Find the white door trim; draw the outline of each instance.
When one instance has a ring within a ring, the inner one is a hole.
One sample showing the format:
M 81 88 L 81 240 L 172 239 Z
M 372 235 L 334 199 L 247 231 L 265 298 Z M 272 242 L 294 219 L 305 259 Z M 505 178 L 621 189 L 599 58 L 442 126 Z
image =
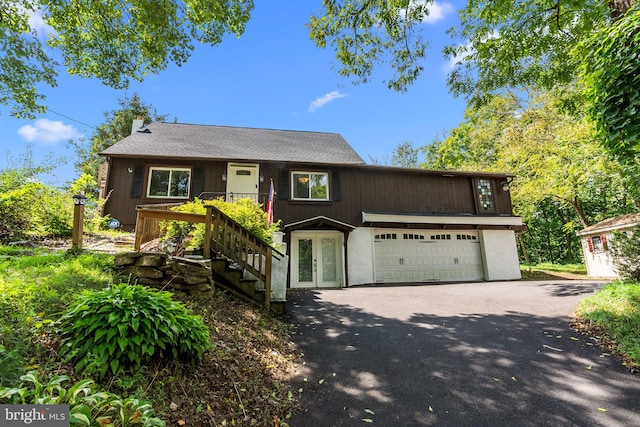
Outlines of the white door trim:
M 337 231 L 319 230 L 315 231 L 299 230 L 291 233 L 291 249 L 290 253 L 291 279 L 291 288 L 329 288 L 342 287 L 345 282 L 345 269 L 344 236 L 342 232 Z M 307 267 L 308 280 L 301 281 L 300 272 L 300 248 L 299 244 L 301 240 L 308 240 L 311 245 L 310 263 Z M 326 246 L 323 248 L 323 243 L 327 243 L 330 239 L 334 239 L 334 247 Z M 336 271 L 322 270 L 332 266 Z M 334 259 L 323 259 L 328 255 L 332 256 Z M 332 277 L 336 280 L 327 280 L 327 277 Z M 330 251 L 323 254 L 324 249 Z
M 258 202 L 259 182 L 259 164 L 245 163 L 230 163 L 227 164 L 227 181 L 226 185 L 227 201 L 232 201 L 241 198 L 251 198 Z M 248 172 L 248 178 L 240 180 L 238 173 L 242 171 Z

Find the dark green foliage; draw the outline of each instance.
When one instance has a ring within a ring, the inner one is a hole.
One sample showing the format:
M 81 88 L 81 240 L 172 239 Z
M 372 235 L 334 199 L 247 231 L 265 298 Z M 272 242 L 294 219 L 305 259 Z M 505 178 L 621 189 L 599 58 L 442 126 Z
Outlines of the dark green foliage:
M 615 262 L 616 267 L 620 276 L 626 279 L 632 280 L 636 282 L 640 282 L 640 228 L 633 228 L 635 229 L 624 231 L 614 231 L 612 240 L 610 243 Z
M 208 330 L 200 317 L 190 314 L 183 304 L 172 300 L 170 293 L 157 291 L 145 287 L 120 284 L 110 289 L 99 291 L 87 291 L 82 294 L 74 306 L 67 310 L 59 320 L 61 339 L 61 354 L 74 363 L 77 371 L 103 378 L 109 373 L 116 375 L 121 372 L 134 371 L 158 357 L 193 362 L 201 358 L 211 346 Z
M 78 158 L 75 167 L 80 173 L 92 178 L 97 182 L 99 166 L 104 160 L 98 154 L 131 134 L 133 120 L 140 116 L 144 118 L 146 122 L 153 121 L 165 122 L 167 115 L 160 115 L 152 105 L 147 105 L 135 92 L 131 98 L 126 97 L 118 100 L 119 108 L 110 112 L 104 112 L 106 121 L 97 127 L 90 141 L 69 142 L 77 152 Z M 97 192 L 97 186 L 94 182 L 94 192 Z
M 631 9 L 620 19 L 610 26 L 601 29 L 590 37 L 584 44 L 589 55 L 584 68 L 584 77 L 588 88 L 587 93 L 590 103 L 590 115 L 597 124 L 606 149 L 624 163 L 637 165 L 637 159 L 640 152 L 640 124 L 637 119 L 640 108 L 640 93 L 638 89 L 640 70 L 640 8 L 636 7 Z
M 0 387 L 0 404 L 33 404 L 50 405 L 65 404 L 69 405 L 69 425 L 74 426 L 100 426 L 107 425 L 115 427 L 126 426 L 162 427 L 166 424 L 154 415 L 154 411 L 150 404 L 131 397 L 124 399 L 113 393 L 97 391 L 94 381 L 90 379 L 84 379 L 70 386 L 67 385 L 70 379 L 67 375 L 54 376 L 47 382 L 41 382 L 36 371 L 32 371 L 20 377 L 21 383 L 14 387 Z

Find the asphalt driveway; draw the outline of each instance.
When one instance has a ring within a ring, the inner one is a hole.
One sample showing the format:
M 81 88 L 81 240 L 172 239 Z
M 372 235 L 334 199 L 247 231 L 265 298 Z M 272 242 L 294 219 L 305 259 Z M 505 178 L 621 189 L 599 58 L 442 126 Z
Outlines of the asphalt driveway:
M 287 421 L 293 427 L 350 426 L 376 425 L 388 427 L 403 426 L 625 426 L 640 425 L 640 376 L 631 374 L 613 357 L 603 352 L 591 338 L 578 334 L 568 325 L 577 302 L 599 287 L 599 283 L 578 281 L 534 282 L 505 282 L 381 287 L 363 287 L 335 290 L 296 291 L 289 294 L 291 320 L 299 326 L 294 341 L 304 356 L 305 363 L 299 367 L 293 386 L 301 392 L 302 411 Z

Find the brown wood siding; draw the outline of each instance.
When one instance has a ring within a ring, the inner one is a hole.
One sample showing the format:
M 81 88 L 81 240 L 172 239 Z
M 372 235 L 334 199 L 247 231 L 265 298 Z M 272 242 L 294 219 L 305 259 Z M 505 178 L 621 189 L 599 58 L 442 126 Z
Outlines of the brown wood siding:
M 277 193 L 281 187 L 282 171 L 300 170 L 305 171 L 330 171 L 330 188 L 333 174 L 338 172 L 340 184 L 340 200 L 312 202 L 275 199 L 274 206 L 274 215 L 284 225 L 319 216 L 324 216 L 355 226 L 362 226 L 362 211 L 395 214 L 477 215 L 475 199 L 473 176 L 418 171 L 363 167 L 347 167 L 333 168 L 304 165 L 286 165 L 282 163 L 262 163 L 259 172 L 264 180 L 259 184 L 260 202 L 265 202 L 271 179 Z M 182 167 L 190 166 L 183 161 L 146 161 L 131 159 L 112 159 L 107 192 L 113 190 L 105 206 L 105 212 L 118 219 L 125 229 L 134 229 L 136 217 L 135 207 L 140 204 L 176 202 L 176 199 L 145 198 L 149 166 L 169 166 Z M 225 193 L 226 185 L 221 175 L 227 171 L 227 162 L 194 162 L 191 166 L 203 170 L 202 191 L 212 193 Z M 510 215 L 512 209 L 509 192 L 502 191 L 500 185 L 504 178 L 483 177 L 493 180 L 496 214 Z M 133 169 L 138 165 L 144 165 L 142 198 L 131 198 L 131 189 L 133 182 L 133 173 L 128 172 L 129 168 Z

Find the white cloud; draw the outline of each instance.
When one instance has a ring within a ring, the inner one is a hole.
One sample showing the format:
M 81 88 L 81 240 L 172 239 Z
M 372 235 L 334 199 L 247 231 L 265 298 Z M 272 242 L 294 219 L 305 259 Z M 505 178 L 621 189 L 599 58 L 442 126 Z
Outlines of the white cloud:
M 444 64 L 443 69 L 446 73 L 453 71 L 456 66 L 463 63 L 465 59 L 472 51 L 472 47 L 470 43 L 468 43 L 458 47 L 458 49 L 462 48 L 463 50 L 462 52 L 452 56 L 449 56 L 448 61 Z
M 448 61 L 444 64 L 443 69 L 446 73 L 453 71 L 456 66 L 465 62 L 468 57 L 472 56 L 475 52 L 474 48 L 470 42 L 457 46 L 461 51 L 457 55 L 449 56 Z M 499 31 L 494 30 L 491 34 L 483 39 L 483 42 L 491 39 L 495 39 L 500 37 Z
M 42 11 L 38 10 L 34 11 L 29 11 L 29 18 L 28 22 L 31 28 L 35 30 L 39 37 L 46 37 L 46 35 L 55 33 L 55 30 L 45 22 L 42 17 Z
M 433 24 L 446 18 L 447 16 L 455 11 L 454 5 L 445 2 L 443 3 L 435 1 L 428 6 L 429 10 L 429 15 L 423 19 L 423 23 Z
M 309 106 L 308 111 L 313 112 L 318 109 L 322 107 L 333 100 L 346 97 L 347 95 L 342 93 L 338 91 L 333 91 L 326 94 L 312 101 Z
M 45 144 L 55 145 L 56 143 L 80 136 L 80 133 L 73 126 L 64 124 L 62 121 L 57 121 L 46 119 L 38 119 L 31 125 L 25 125 L 18 129 L 17 133 L 25 140 L 28 142 L 39 142 Z

